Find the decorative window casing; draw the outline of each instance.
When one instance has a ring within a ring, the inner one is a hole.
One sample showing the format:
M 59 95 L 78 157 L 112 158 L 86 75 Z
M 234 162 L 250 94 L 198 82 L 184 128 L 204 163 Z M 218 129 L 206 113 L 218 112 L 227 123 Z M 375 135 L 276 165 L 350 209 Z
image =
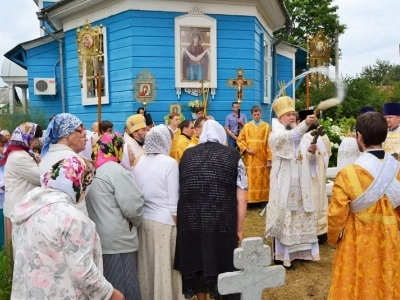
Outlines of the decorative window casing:
M 181 16 L 175 18 L 175 86 L 178 98 L 180 97 L 181 89 L 185 89 L 186 92 L 191 93 L 195 90 L 201 90 L 200 80 L 204 83 L 204 87 L 209 88 L 213 98 L 217 85 L 217 23 L 216 19 L 209 17 L 197 8 L 193 8 L 188 14 Z
M 107 35 L 106 28 L 102 25 L 91 27 L 89 23 L 86 23 L 83 28 L 77 30 L 77 40 L 79 64 L 79 74 L 81 82 L 81 93 L 82 105 L 98 105 L 98 97 L 97 78 L 100 70 L 101 76 L 101 104 L 109 104 L 108 72 L 107 41 Z
M 267 40 L 264 39 L 263 52 L 263 77 L 264 75 L 263 82 L 263 102 L 267 104 L 271 104 L 271 85 L 272 79 L 271 72 L 272 68 L 271 47 L 271 42 Z

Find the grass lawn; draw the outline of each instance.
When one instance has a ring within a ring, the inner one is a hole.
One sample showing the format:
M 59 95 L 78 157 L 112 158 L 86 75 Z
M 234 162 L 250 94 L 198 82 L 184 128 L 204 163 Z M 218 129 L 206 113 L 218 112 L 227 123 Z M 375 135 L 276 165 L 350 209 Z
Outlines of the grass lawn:
M 263 299 L 274 300 L 289 300 L 293 299 L 298 300 L 308 299 L 321 300 L 327 299 L 330 283 L 331 268 L 334 254 L 334 248 L 326 243 L 320 246 L 320 261 L 297 261 L 291 262 L 295 269 L 286 270 L 286 281 L 284 286 L 265 290 L 263 294 Z M 262 217 L 258 214 L 262 211 L 257 206 L 249 205 L 244 224 L 244 230 L 243 234 L 244 238 L 249 237 L 263 237 L 265 228 L 265 215 Z M 268 243 L 272 242 L 268 239 Z

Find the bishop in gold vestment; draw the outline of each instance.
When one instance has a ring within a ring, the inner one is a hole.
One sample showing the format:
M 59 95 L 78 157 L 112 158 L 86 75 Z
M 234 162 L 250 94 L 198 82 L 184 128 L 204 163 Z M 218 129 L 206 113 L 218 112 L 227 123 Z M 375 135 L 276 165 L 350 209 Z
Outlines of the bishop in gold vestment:
M 269 124 L 259 119 L 261 116 L 261 112 L 259 109 L 259 114 L 258 121 L 254 120 L 245 124 L 238 137 L 236 142 L 242 155 L 247 174 L 249 187 L 248 192 L 248 203 L 264 202 L 269 200 L 269 186 L 270 166 L 272 158 L 272 154 L 268 142 L 269 135 L 271 130 Z M 254 155 L 247 153 L 246 149 L 254 150 Z M 252 111 L 252 115 L 258 113 L 253 111 Z

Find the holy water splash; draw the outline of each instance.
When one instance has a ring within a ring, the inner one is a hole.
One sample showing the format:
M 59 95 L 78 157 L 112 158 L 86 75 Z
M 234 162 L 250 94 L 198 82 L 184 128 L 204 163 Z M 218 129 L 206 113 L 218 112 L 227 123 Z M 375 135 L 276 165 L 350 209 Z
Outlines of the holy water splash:
M 285 88 L 283 90 L 282 88 L 276 96 L 274 100 L 278 98 L 282 95 L 282 91 L 293 84 L 296 81 L 302 78 L 311 73 L 316 73 L 320 72 L 324 75 L 329 76 L 329 68 L 327 67 L 318 67 L 314 68 L 310 68 L 308 71 L 306 71 L 297 76 L 283 87 Z M 335 81 L 336 89 L 336 95 L 337 96 L 333 97 L 338 99 L 340 103 L 343 101 L 346 93 L 346 89 L 347 87 L 345 83 L 341 81 L 340 81 L 338 77 Z

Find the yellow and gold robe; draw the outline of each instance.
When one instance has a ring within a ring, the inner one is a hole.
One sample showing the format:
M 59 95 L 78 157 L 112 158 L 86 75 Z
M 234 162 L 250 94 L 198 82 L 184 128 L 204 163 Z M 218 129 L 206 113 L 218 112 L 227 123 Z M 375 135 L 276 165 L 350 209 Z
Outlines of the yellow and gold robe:
M 400 299 L 400 239 L 399 235 L 400 215 L 400 207 L 393 209 L 392 205 L 386 195 L 382 196 L 379 200 L 369 207 L 356 213 L 351 213 L 349 204 L 356 199 L 370 186 L 373 181 L 371 174 L 359 165 L 350 165 L 340 171 L 335 181 L 328 213 L 328 243 L 333 244 L 338 244 L 334 260 L 331 285 L 328 299 L 332 300 L 353 299 L 381 299 L 389 300 Z M 400 173 L 397 173 L 397 180 L 400 180 Z
M 396 153 L 398 156 L 398 160 L 400 160 L 400 125 L 398 128 L 392 131 L 388 131 L 386 140 L 385 141 L 382 145 L 383 149 L 390 154 L 392 154 Z
M 175 153 L 174 157 L 177 162 L 179 163 L 185 150 L 187 149 L 191 141 L 191 139 L 182 134 L 177 138 Z
M 267 160 L 272 161 L 272 153 L 268 144 L 269 135 L 271 130 L 269 124 L 261 120 L 258 126 L 252 121 L 245 124 L 238 137 L 237 144 L 243 157 L 243 161 L 246 169 L 248 180 L 248 202 L 252 203 L 268 201 L 269 197 L 269 183 L 270 169 L 266 167 Z M 250 155 L 245 153 L 246 148 L 253 150 L 256 155 Z
M 195 137 L 192 137 L 191 141 L 188 146 L 188 148 L 194 147 L 194 146 L 198 145 L 199 141 L 199 138 L 197 136 L 193 136 Z
M 170 152 L 170 156 L 175 159 L 176 151 L 176 149 L 178 138 L 181 134 L 181 130 L 178 128 L 177 128 L 174 134 L 172 139 L 172 143 Z M 171 132 L 172 132 L 170 128 L 168 127 Z

